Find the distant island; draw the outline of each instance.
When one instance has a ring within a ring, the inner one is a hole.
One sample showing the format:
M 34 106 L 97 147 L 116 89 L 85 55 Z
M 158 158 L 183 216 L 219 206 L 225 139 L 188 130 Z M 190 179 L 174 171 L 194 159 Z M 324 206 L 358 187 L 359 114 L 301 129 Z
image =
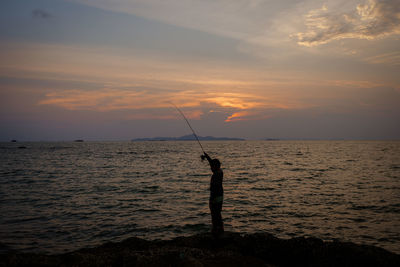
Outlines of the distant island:
M 181 141 L 195 141 L 196 139 L 194 135 L 192 134 L 188 134 L 190 135 L 186 135 L 179 137 L 162 137 L 146 138 L 142 138 L 132 139 L 132 141 Z M 199 140 L 204 141 L 243 141 L 246 139 L 238 138 L 221 137 L 205 136 L 198 136 Z

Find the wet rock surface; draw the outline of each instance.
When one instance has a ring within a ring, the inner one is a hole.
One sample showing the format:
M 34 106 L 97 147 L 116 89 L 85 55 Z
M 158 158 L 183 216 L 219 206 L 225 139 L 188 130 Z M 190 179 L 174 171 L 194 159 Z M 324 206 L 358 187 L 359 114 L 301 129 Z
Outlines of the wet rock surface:
M 302 237 L 289 239 L 280 239 L 266 233 L 246 234 L 227 232 L 223 237 L 216 239 L 209 234 L 200 234 L 188 237 L 180 237 L 165 241 L 150 241 L 133 237 L 118 243 L 107 243 L 95 248 L 82 249 L 68 253 L 55 255 L 33 254 L 10 252 L 3 252 L 0 256 L 0 266 L 400 266 L 400 255 L 388 251 L 374 246 L 360 245 L 348 242 L 325 242 L 319 239 Z

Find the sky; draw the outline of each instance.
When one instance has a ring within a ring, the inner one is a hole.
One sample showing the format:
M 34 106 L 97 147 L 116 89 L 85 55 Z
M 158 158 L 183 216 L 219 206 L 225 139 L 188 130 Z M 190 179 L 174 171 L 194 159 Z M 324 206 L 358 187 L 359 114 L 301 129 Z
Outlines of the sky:
M 2 0 L 0 11 L 0 141 L 18 140 L 33 141 L 104 140 L 128 140 L 141 137 L 178 136 L 189 134 L 190 130 L 171 103 L 181 108 L 198 134 L 202 136 L 239 137 L 251 140 L 268 138 L 303 139 L 399 140 L 400 135 L 400 0 L 112 0 Z

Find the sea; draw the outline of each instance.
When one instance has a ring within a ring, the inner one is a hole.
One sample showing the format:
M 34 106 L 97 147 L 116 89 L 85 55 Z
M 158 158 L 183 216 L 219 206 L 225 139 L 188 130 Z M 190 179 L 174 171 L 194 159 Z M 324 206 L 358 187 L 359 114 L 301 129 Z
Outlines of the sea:
M 118 242 L 133 236 L 149 240 L 164 239 L 210 232 L 211 221 L 208 203 L 211 172 L 207 162 L 200 159 L 201 149 L 196 141 L 164 141 L 128 142 L 32 142 L 0 143 L 0 250 L 56 254 L 99 245 L 108 242 Z M 305 237 L 316 237 L 328 241 L 337 240 L 377 246 L 400 254 L 400 141 L 205 141 L 201 143 L 211 157 L 221 160 L 224 176 L 224 198 L 222 214 L 226 231 L 245 233 L 266 232 L 281 238 Z

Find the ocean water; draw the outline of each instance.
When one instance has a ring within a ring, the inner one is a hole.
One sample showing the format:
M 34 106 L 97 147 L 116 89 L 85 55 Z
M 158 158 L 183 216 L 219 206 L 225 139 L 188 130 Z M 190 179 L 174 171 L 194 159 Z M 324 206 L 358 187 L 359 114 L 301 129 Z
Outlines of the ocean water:
M 1 247 L 35 252 L 58 253 L 101 244 L 108 241 L 118 241 L 134 236 L 149 239 L 165 239 L 210 231 L 210 216 L 208 206 L 210 171 L 207 163 L 200 160 L 201 150 L 196 142 L 112 142 L 0 143 L 0 237 Z M 209 155 L 220 159 L 224 173 L 224 204 L 222 213 L 226 230 L 245 233 L 266 232 L 285 238 L 300 236 L 312 236 L 327 240 L 349 241 L 378 246 L 400 254 L 400 141 L 249 141 L 217 142 L 202 142 Z

